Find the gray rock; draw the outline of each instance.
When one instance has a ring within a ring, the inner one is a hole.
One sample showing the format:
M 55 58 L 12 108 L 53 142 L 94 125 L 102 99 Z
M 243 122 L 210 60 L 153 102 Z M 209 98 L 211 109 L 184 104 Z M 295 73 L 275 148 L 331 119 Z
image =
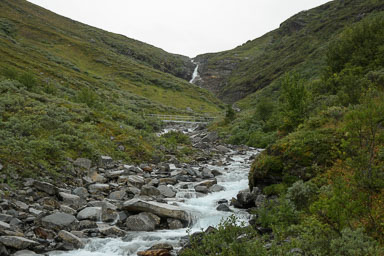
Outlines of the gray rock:
M 4 245 L 0 244 L 0 255 L 3 256 L 9 256 L 10 254 L 7 249 Z
M 208 188 L 205 186 L 195 186 L 195 191 L 198 192 L 206 194 L 208 193 Z
M 129 216 L 126 221 L 126 226 L 128 230 L 137 231 L 151 231 L 155 230 L 156 225 L 156 221 L 152 216 L 145 212 L 135 215 Z
M 100 183 L 105 183 L 107 180 L 104 176 L 100 174 L 95 170 L 91 171 L 88 174 L 89 179 L 93 182 Z
M 158 216 L 163 217 L 175 218 L 188 223 L 190 222 L 190 216 L 187 212 L 176 206 L 155 202 L 148 202 L 138 199 L 132 199 L 123 203 L 123 209 L 129 212 L 149 212 L 153 213 Z
M 123 200 L 126 196 L 127 195 L 125 190 L 121 190 L 119 191 L 115 191 L 111 193 L 110 194 L 108 198 L 112 200 Z
M 73 190 L 73 194 L 79 196 L 79 197 L 84 199 L 88 197 L 89 195 L 88 190 L 86 188 L 82 187 L 78 187 Z
M 41 219 L 41 222 L 44 227 L 56 230 L 69 229 L 71 229 L 73 225 L 77 222 L 77 219 L 72 215 L 65 213 L 62 212 L 58 212 L 45 217 Z
M 130 175 L 129 177 L 128 175 L 127 182 L 130 184 L 135 187 L 140 188 L 144 185 L 145 181 L 143 177 L 136 175 Z
M 65 193 L 60 191 L 59 196 L 63 202 L 65 204 L 72 207 L 77 208 L 81 206 L 82 205 L 82 201 L 80 197 L 76 195 Z
M 24 210 L 28 210 L 29 206 L 25 203 L 20 201 L 15 201 L 14 204 L 17 208 L 26 211 Z
M 126 234 L 126 232 L 115 226 L 102 226 L 104 227 L 99 227 L 99 232 L 104 235 L 108 237 L 124 237 Z
M 89 189 L 88 187 L 90 193 L 105 192 L 107 192 L 110 188 L 111 187 L 107 184 L 93 184 L 89 186 Z
M 207 143 L 216 141 L 218 139 L 218 135 L 217 132 L 210 132 L 204 137 L 203 137 L 201 141 L 203 142 L 207 142 Z
M 206 168 L 205 167 L 202 171 L 202 174 L 203 178 L 214 178 L 214 176 L 211 171 L 210 169 Z
M 51 184 L 46 182 L 34 181 L 33 186 L 38 190 L 46 193 L 50 195 L 56 195 L 58 192 L 58 188 L 55 186 Z
M 0 171 L 3 170 L 3 166 L 0 162 Z
M 168 198 L 172 198 L 176 196 L 176 192 L 174 191 L 169 187 L 165 185 L 160 185 L 159 184 L 158 189 L 163 196 Z
M 77 214 L 77 219 L 81 221 L 82 220 L 91 220 L 96 221 L 100 220 L 101 216 L 102 208 L 100 207 L 86 207 Z
M 266 201 L 266 196 L 261 194 L 259 196 L 258 194 L 255 200 L 255 206 L 259 208 L 263 206 Z
M 7 223 L 0 221 L 0 231 L 3 230 L 10 230 L 11 228 L 11 226 Z
M 242 190 L 244 191 L 240 191 L 237 195 L 237 201 L 243 206 L 240 208 L 248 208 L 254 206 L 255 195 L 251 193 L 247 190 Z
M 224 189 L 226 188 L 222 186 L 217 184 L 214 184 L 213 186 L 209 188 L 209 192 L 218 192 L 226 190 Z
M 27 239 L 22 237 L 14 236 L 0 236 L 0 243 L 1 243 L 7 247 L 13 248 L 19 250 L 25 249 L 28 248 L 39 245 L 40 244 L 32 240 Z
M 217 146 L 216 148 L 220 153 L 224 154 L 230 152 L 230 149 L 222 145 Z
M 156 187 L 152 186 L 145 185 L 141 187 L 141 190 L 140 195 L 147 196 L 159 196 L 161 194 L 159 190 Z
M 180 220 L 176 219 L 168 218 L 167 221 L 169 229 L 180 229 L 184 227 L 183 223 Z
M 20 250 L 22 251 L 18 251 L 11 256 L 38 256 L 42 254 L 36 254 L 35 252 L 28 250 Z M 0 255 L 2 255 L 1 252 Z
M 219 204 L 216 209 L 218 211 L 232 212 L 232 211 L 227 204 Z
M 120 176 L 124 175 L 125 171 L 126 170 L 119 170 L 115 171 L 110 171 L 106 173 L 106 177 L 108 177 L 110 179 L 115 179 L 119 177 Z
M 212 173 L 215 177 L 218 176 L 222 175 L 223 174 L 219 171 L 217 170 L 213 170 L 211 171 Z
M 8 223 L 12 220 L 13 216 L 8 214 L 0 214 L 0 221 L 2 221 Z
M 37 216 L 43 213 L 43 211 L 37 209 L 31 208 L 29 208 L 29 212 L 34 215 Z
M 101 156 L 99 160 L 99 165 L 102 167 L 109 167 L 111 164 L 112 166 L 113 160 L 110 156 Z
M 72 215 L 76 215 L 77 211 L 70 207 L 65 205 L 61 205 L 60 207 L 60 211 L 61 211 L 68 214 Z
M 64 230 L 62 230 L 58 233 L 58 237 L 60 238 L 66 243 L 71 245 L 76 249 L 84 248 L 85 245 L 80 238 L 69 232 Z
M 92 161 L 88 159 L 84 158 L 79 158 L 75 160 L 74 163 L 75 166 L 88 170 L 90 169 L 92 165 Z
M 118 218 L 119 220 L 119 215 L 116 211 L 116 207 L 112 207 L 108 206 L 111 204 L 107 204 L 106 202 L 102 204 L 101 219 L 104 222 L 117 222 Z

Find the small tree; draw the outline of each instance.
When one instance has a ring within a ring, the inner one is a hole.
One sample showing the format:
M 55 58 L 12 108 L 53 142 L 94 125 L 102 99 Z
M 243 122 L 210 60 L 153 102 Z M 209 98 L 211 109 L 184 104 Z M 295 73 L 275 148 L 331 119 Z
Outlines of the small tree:
M 282 111 L 285 115 L 285 119 L 282 129 L 290 133 L 294 129 L 301 123 L 302 123 L 307 114 L 308 98 L 308 92 L 304 84 L 304 81 L 299 74 L 295 73 L 287 73 L 283 78 L 281 83 L 282 89 L 281 99 L 282 103 Z
M 226 124 L 230 123 L 231 122 L 235 119 L 236 115 L 234 110 L 233 109 L 231 105 L 228 105 L 227 108 L 226 115 L 224 120 Z

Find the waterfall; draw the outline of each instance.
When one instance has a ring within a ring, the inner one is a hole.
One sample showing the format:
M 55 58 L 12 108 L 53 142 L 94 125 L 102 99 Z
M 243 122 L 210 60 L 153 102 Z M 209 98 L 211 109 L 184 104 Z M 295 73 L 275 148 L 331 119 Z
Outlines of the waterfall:
M 189 81 L 190 83 L 194 83 L 197 78 L 200 77 L 198 71 L 198 69 L 199 65 L 192 60 L 192 63 L 196 64 L 196 66 L 193 73 L 191 80 Z

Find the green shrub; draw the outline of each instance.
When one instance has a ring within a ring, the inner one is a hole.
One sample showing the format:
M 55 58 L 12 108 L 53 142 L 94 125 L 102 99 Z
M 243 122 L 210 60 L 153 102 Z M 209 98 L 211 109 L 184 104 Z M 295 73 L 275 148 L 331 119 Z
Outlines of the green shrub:
M 23 73 L 16 79 L 21 83 L 29 90 L 30 90 L 34 89 L 37 85 L 37 81 L 34 75 L 30 73 Z
M 362 229 L 352 230 L 350 228 L 346 228 L 341 231 L 341 237 L 338 238 L 331 241 L 330 247 L 331 251 L 331 255 L 337 255 L 360 256 L 376 256 L 383 255 L 384 251 L 379 248 L 378 242 L 374 240 L 370 237 L 365 234 Z
M 300 180 L 296 182 L 292 185 L 292 186 L 288 188 L 286 196 L 288 200 L 292 201 L 295 205 L 298 210 L 300 210 L 308 206 L 313 200 L 318 193 L 318 188 L 315 184 L 310 181 L 306 182 Z
M 202 236 L 190 237 L 191 241 L 191 247 L 185 250 L 184 249 L 180 256 L 199 256 L 203 255 L 212 256 L 220 255 L 225 256 L 246 256 L 250 255 L 261 256 L 267 256 L 267 250 L 263 247 L 263 243 L 258 237 L 257 233 L 251 226 L 245 227 L 237 222 L 239 221 L 234 215 L 229 218 L 221 221 L 217 228 L 217 230 L 207 234 L 202 234 Z
M 277 195 L 281 195 L 285 194 L 286 190 L 287 190 L 287 186 L 285 184 L 281 183 L 277 184 L 275 184 L 267 186 L 263 189 L 263 194 L 268 195 L 266 196 Z
M 299 218 L 298 213 L 293 203 L 289 200 L 282 198 L 278 200 L 274 200 L 268 201 L 261 207 L 256 210 L 257 216 L 257 222 L 262 226 L 266 228 L 272 228 L 276 231 L 279 231 L 299 222 Z

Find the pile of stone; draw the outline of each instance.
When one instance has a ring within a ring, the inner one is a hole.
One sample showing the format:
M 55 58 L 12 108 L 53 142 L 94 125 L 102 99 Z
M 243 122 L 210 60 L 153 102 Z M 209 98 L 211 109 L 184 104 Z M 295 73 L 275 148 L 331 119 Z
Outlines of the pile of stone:
M 196 194 L 204 194 L 221 191 L 223 187 L 217 184 L 216 176 L 221 175 L 218 171 L 198 166 L 209 160 L 224 165 L 220 157 L 215 158 L 215 153 L 220 154 L 231 151 L 228 147 L 216 144 L 217 134 L 213 133 L 206 133 L 199 131 L 192 136 L 192 141 L 196 147 L 202 149 L 196 162 L 191 164 L 180 164 L 175 157 L 171 157 L 172 161 L 155 164 L 126 165 L 107 156 L 102 156 L 96 164 L 89 159 L 81 158 L 71 162 L 71 169 L 74 174 L 73 180 L 70 184 L 56 184 L 48 178 L 46 182 L 30 179 L 25 179 L 23 188 L 16 192 L 5 185 L 0 186 L 0 255 L 7 256 L 17 252 L 17 255 L 41 255 L 48 252 L 83 248 L 89 238 L 102 237 L 123 237 L 128 231 L 152 231 L 158 229 L 175 229 L 187 227 L 191 223 L 191 218 L 188 213 L 178 207 L 176 203 L 170 204 L 177 194 L 177 185 L 186 184 L 193 182 Z M 166 255 L 172 249 L 159 247 L 148 249 L 161 254 L 151 254 L 142 251 L 140 255 Z M 219 210 L 230 211 L 226 202 L 222 202 Z

